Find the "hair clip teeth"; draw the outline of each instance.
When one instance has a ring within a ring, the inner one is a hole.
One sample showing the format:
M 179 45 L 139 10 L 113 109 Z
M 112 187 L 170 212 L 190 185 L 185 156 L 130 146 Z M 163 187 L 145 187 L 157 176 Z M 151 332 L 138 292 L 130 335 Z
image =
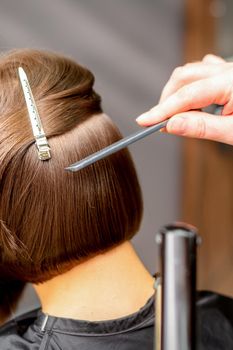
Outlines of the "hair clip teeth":
M 43 135 L 36 137 L 36 143 L 38 151 L 38 155 L 40 160 L 49 160 L 51 157 L 50 148 L 46 137 L 44 136 L 46 135 Z
M 49 160 L 51 157 L 50 149 L 46 146 L 46 148 L 45 146 L 43 150 L 41 147 L 39 151 L 38 149 L 38 155 L 39 159 L 44 161 L 45 160 Z

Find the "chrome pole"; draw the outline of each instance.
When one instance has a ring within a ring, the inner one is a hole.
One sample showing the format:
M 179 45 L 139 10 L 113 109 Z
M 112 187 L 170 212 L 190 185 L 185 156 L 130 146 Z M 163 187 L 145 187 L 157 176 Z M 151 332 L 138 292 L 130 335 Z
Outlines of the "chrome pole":
M 180 223 L 163 227 L 159 234 L 155 237 L 159 248 L 161 279 L 162 290 L 161 295 L 161 328 L 160 332 L 156 331 L 156 336 L 162 337 L 154 342 L 156 350 L 195 350 L 195 302 L 196 280 L 196 248 L 199 237 L 195 228 L 189 225 Z M 155 317 L 158 319 L 158 315 Z

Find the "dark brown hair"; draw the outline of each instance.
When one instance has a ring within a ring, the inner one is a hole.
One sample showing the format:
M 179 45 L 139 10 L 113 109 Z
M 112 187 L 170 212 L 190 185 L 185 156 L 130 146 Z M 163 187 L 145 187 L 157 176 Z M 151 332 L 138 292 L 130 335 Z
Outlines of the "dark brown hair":
M 102 113 L 100 97 L 93 89 L 94 77 L 90 71 L 68 58 L 52 53 L 34 50 L 16 50 L 0 56 L 0 280 L 13 279 L 37 283 L 48 279 L 67 270 L 82 260 L 104 251 L 132 237 L 139 228 L 142 212 L 141 192 L 134 166 L 128 150 L 123 150 L 76 173 L 68 173 L 63 169 L 68 165 L 120 139 L 120 133 L 109 117 Z M 52 158 L 48 161 L 39 160 L 17 71 L 19 66 L 23 67 L 27 74 L 51 149 Z

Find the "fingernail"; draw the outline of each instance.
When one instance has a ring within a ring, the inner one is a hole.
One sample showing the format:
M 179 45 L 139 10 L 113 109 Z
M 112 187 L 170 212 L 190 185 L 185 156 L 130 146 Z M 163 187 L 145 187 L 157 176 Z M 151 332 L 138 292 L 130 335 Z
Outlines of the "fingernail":
M 178 132 L 180 133 L 185 132 L 186 128 L 187 121 L 186 118 L 182 117 L 174 117 L 169 120 L 167 125 L 166 127 L 169 132 L 178 133 Z
M 139 123 L 141 123 L 148 122 L 148 121 L 150 118 L 150 114 L 148 113 L 144 113 L 142 114 L 136 118 L 136 122 Z
M 163 120 L 164 120 L 164 116 L 159 105 L 157 105 L 150 110 L 142 114 L 136 118 L 136 121 L 137 123 L 145 126 L 149 125 L 154 124 Z

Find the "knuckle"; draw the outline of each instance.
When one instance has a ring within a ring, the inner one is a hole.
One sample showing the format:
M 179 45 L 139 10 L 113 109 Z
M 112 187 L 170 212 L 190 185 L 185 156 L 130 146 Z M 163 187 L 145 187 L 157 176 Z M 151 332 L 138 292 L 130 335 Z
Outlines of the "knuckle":
M 196 120 L 196 126 L 197 124 L 196 132 L 196 136 L 199 138 L 205 138 L 206 134 L 206 124 L 203 118 L 201 117 L 197 117 Z
M 214 55 L 209 53 L 209 54 L 204 55 L 203 59 L 201 60 L 207 60 L 213 58 Z
M 172 74 L 171 78 L 174 80 L 179 80 L 181 79 L 183 75 L 184 67 L 180 66 L 180 67 L 175 68 Z
M 177 91 L 177 96 L 178 98 L 183 100 L 183 102 L 188 101 L 191 99 L 194 93 L 192 87 L 189 86 L 191 85 L 187 85 L 185 86 L 184 86 Z
M 220 57 L 217 56 L 213 54 L 209 53 L 207 54 L 203 57 L 202 61 L 207 63 L 211 63 L 215 62 L 215 64 L 217 59 L 217 61 L 219 60 L 221 61 Z
M 189 110 L 193 109 L 193 105 L 195 101 L 195 97 L 196 95 L 195 90 L 192 85 L 185 85 L 177 91 L 176 95 L 176 99 L 180 102 L 182 102 L 183 109 L 185 110 Z
M 190 65 L 179 67 L 176 68 L 173 73 L 171 77 L 171 79 L 173 82 L 177 82 L 181 85 L 186 85 L 189 81 L 193 74 L 194 70 L 196 66 L 195 64 L 190 64 Z

